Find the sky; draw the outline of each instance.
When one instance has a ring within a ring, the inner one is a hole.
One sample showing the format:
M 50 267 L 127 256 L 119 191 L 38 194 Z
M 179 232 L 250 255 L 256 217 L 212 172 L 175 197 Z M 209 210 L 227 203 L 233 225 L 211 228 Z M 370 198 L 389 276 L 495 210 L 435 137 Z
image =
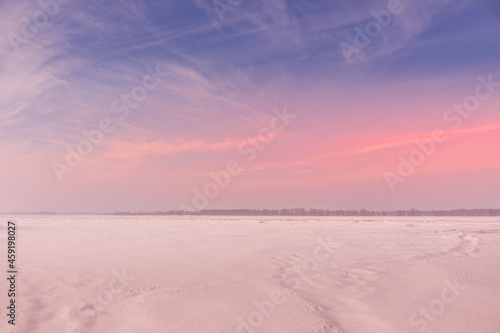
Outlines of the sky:
M 96 212 L 247 208 L 408 209 L 500 208 L 500 3 L 492 0 L 216 0 L 116 0 L 112 1 L 52 0 L 33 1 L 3 0 L 0 4 L 0 204 L 0 212 L 25 211 Z

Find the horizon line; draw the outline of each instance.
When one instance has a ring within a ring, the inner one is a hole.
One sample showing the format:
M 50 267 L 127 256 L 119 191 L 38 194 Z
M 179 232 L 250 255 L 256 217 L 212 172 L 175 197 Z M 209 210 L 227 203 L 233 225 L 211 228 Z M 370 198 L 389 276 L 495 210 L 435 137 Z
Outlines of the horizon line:
M 192 215 L 196 216 L 217 215 L 226 216 L 230 215 L 251 216 L 500 216 L 500 208 L 476 208 L 466 209 L 462 208 L 452 209 L 417 209 L 413 208 L 409 209 L 381 210 L 357 209 L 351 209 L 295 208 L 267 209 L 259 209 L 239 208 L 237 209 L 204 209 L 193 211 L 179 210 L 157 211 L 138 211 L 92 212 L 62 212 L 46 211 L 24 212 L 17 211 L 11 212 L 0 212 L 0 215 L 105 215 L 143 216 L 152 215 L 168 215 L 172 216 L 179 215 Z

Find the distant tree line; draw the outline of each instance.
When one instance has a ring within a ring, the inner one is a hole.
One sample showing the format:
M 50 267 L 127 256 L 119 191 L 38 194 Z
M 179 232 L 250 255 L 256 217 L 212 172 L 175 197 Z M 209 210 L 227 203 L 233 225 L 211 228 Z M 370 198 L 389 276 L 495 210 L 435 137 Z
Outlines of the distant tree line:
M 193 215 L 206 216 L 210 215 L 235 216 L 500 216 L 500 209 L 466 209 L 444 210 L 420 210 L 416 209 L 400 210 L 380 210 L 382 211 L 361 209 L 362 210 L 344 210 L 340 209 L 336 210 L 319 209 L 289 208 L 287 209 L 208 209 L 197 211 L 171 210 L 169 211 L 143 212 L 117 212 L 113 215 Z

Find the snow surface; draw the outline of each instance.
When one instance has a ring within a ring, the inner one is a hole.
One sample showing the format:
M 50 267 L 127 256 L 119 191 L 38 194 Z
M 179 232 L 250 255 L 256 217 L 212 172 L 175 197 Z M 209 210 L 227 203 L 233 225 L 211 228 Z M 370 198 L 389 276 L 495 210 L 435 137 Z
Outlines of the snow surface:
M 14 219 L 17 223 L 18 281 L 16 326 L 7 325 L 6 309 L 0 324 L 0 332 L 55 333 L 80 332 L 186 332 L 203 333 L 242 332 L 305 333 L 409 333 L 413 332 L 500 333 L 500 222 L 499 218 L 387 217 L 285 217 L 75 216 L 19 216 Z M 7 216 L 0 219 L 0 269 L 6 277 L 7 259 Z M 0 297 L 3 310 L 8 304 L 8 280 L 1 278 Z

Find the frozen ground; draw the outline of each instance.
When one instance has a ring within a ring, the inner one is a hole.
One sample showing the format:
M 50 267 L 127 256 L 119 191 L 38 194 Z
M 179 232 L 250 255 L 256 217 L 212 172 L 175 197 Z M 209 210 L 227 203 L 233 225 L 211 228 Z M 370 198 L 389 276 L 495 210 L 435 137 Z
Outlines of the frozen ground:
M 0 328 L 1 332 L 41 332 L 45 333 L 88 332 L 118 333 L 137 332 L 167 332 L 220 333 L 225 332 L 322 333 L 410 333 L 415 332 L 472 333 L 500 333 L 500 218 L 405 218 L 191 217 L 31 216 L 14 218 L 18 226 L 18 301 L 16 326 L 7 325 L 7 281 L 3 277 L 0 286 L 0 298 L 4 313 Z M 0 266 L 2 276 L 6 276 L 6 233 L 7 217 L 0 217 Z

